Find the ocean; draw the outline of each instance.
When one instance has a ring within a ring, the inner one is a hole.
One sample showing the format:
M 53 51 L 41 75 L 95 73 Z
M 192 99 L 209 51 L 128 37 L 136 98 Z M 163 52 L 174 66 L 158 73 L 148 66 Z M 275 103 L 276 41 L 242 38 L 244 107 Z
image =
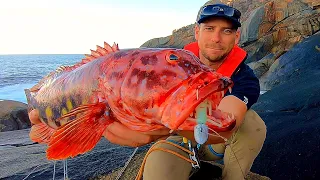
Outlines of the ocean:
M 80 54 L 33 54 L 29 55 L 0 55 L 0 100 L 13 100 L 22 102 L 26 103 L 26 97 L 25 99 L 24 89 L 29 88 L 36 84 L 39 80 L 52 71 L 53 71 L 58 67 L 62 65 L 72 65 L 76 63 L 76 62 L 80 62 L 84 55 Z

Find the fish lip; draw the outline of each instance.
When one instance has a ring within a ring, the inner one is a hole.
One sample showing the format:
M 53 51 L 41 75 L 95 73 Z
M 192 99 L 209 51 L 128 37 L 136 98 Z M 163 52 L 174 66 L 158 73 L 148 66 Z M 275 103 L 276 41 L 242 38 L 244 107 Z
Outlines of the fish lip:
M 221 76 L 218 78 L 214 78 L 217 77 L 216 75 L 212 76 L 210 83 L 199 88 L 198 87 L 199 92 L 199 96 L 197 100 L 195 85 L 196 86 L 201 84 L 200 82 L 204 80 L 200 78 L 198 78 L 202 75 L 206 76 L 207 75 L 213 75 L 211 70 L 210 72 L 206 71 L 207 72 L 201 72 L 193 77 L 198 79 L 197 80 L 193 79 L 191 83 L 190 82 L 189 87 L 184 93 L 188 95 L 184 98 L 183 105 L 179 108 L 177 109 L 182 109 L 182 110 L 178 118 L 177 117 L 175 121 L 166 120 L 170 122 L 169 126 L 166 126 L 171 129 L 176 130 L 189 116 L 191 112 L 193 112 L 196 107 L 209 96 L 213 94 L 214 93 L 224 91 L 232 84 L 232 81 L 228 78 Z M 172 110 L 174 106 L 170 105 L 164 109 L 164 110 L 162 114 L 171 114 L 166 112 Z M 175 102 L 179 100 L 174 98 L 170 97 L 169 100 Z M 172 118 L 174 117 L 170 116 L 168 117 Z M 180 88 L 178 88 L 179 92 Z M 189 92 L 190 95 L 187 94 Z
M 210 87 L 208 86 L 212 86 L 218 82 L 216 81 L 215 81 L 200 89 L 199 90 L 199 96 L 198 100 L 196 96 L 193 96 L 193 99 L 191 99 L 191 102 L 196 102 L 191 105 L 188 106 L 191 108 L 187 108 L 185 109 L 183 114 L 185 113 L 187 115 L 186 118 L 183 118 L 181 117 L 182 120 L 181 121 L 180 119 L 181 123 L 177 125 L 176 130 L 180 126 L 189 115 L 189 114 L 195 110 L 197 106 L 211 95 L 215 93 L 218 93 L 223 91 L 227 89 L 228 87 L 228 86 L 221 88 L 220 88 L 216 90 L 212 90 L 206 93 L 204 92 Z M 207 95 L 202 95 L 205 94 Z

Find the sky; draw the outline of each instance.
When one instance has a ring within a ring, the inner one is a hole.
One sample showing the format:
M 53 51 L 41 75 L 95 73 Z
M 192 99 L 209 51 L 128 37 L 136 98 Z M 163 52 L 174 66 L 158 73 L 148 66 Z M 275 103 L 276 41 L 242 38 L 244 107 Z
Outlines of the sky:
M 90 53 L 90 49 L 95 49 L 97 45 L 103 46 L 104 41 L 110 44 L 114 42 L 118 43 L 120 49 L 129 48 L 137 48 L 149 39 L 171 35 L 173 30 L 194 23 L 199 9 L 207 0 L 0 0 L 0 54 L 86 54 Z

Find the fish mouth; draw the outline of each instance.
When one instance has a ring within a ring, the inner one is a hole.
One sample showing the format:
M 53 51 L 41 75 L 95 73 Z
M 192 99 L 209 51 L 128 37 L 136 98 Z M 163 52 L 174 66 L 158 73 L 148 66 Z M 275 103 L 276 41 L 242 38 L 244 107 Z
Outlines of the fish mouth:
M 167 100 L 169 99 L 171 103 L 167 105 L 163 113 L 162 122 L 168 127 L 173 130 L 193 130 L 193 127 L 197 124 L 196 117 L 196 107 L 201 103 L 206 100 L 207 104 L 207 116 L 208 118 L 206 123 L 211 131 L 215 131 L 220 132 L 227 131 L 233 129 L 236 123 L 234 117 L 217 109 L 218 104 L 223 97 L 224 97 L 225 91 L 230 90 L 233 83 L 230 79 L 225 77 L 218 73 L 209 71 L 210 72 L 202 72 L 197 74 L 190 78 L 188 85 L 181 85 Z

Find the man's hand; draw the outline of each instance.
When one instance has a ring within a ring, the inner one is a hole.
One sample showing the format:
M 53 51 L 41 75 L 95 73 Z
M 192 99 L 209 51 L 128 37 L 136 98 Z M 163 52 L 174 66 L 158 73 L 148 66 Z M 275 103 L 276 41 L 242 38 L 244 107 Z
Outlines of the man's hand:
M 35 109 L 29 112 L 29 118 L 32 124 L 37 124 L 41 123 L 40 119 L 39 118 L 39 111 Z
M 142 146 L 159 139 L 164 139 L 168 137 L 169 136 L 169 132 L 170 130 L 166 128 L 154 131 L 148 132 L 141 132 L 132 130 L 128 128 L 122 124 L 118 122 L 114 122 L 108 126 L 103 135 L 107 139 L 112 143 L 120 145 L 135 147 Z
M 135 147 L 142 146 L 159 139 L 164 139 L 168 137 L 169 136 L 169 132 L 170 130 L 166 128 L 154 131 L 148 132 L 141 132 L 132 130 L 128 128 L 122 124 L 118 122 L 114 122 L 108 126 L 103 134 L 104 137 L 112 143 L 120 145 L 127 146 Z M 36 124 L 41 123 L 40 119 L 39 118 L 39 111 L 37 110 L 32 110 L 29 114 L 29 118 L 32 124 Z

